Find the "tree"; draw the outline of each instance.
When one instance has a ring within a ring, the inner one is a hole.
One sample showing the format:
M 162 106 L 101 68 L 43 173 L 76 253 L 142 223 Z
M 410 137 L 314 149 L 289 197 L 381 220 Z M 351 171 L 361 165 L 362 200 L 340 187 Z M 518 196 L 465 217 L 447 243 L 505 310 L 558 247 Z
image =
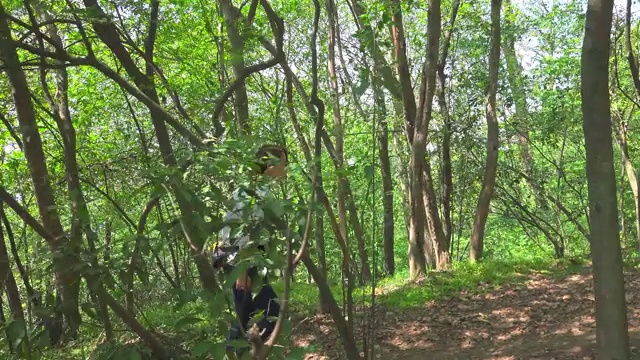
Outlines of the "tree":
M 12 89 L 12 93 L 16 106 L 25 153 L 31 175 L 40 215 L 43 224 L 52 235 L 49 242 L 50 249 L 54 256 L 54 264 L 57 282 L 60 289 L 59 295 L 61 299 L 61 310 L 69 327 L 69 337 L 75 337 L 80 326 L 81 318 L 79 311 L 79 298 L 80 276 L 72 267 L 78 264 L 79 248 L 81 244 L 73 243 L 65 234 L 57 208 L 50 179 L 34 109 L 26 76 L 20 65 L 15 43 L 12 38 L 6 13 L 4 8 L 0 3 L 0 54 Z M 54 339 L 61 339 L 62 324 L 58 323 L 55 331 L 59 334 L 52 334 Z
M 486 222 L 490 209 L 490 205 L 494 190 L 496 179 L 498 160 L 499 138 L 499 127 L 496 112 L 496 98 L 498 87 L 498 77 L 500 54 L 501 33 L 500 16 L 502 0 L 491 0 L 491 46 L 489 58 L 489 82 L 486 109 L 487 131 L 487 146 L 486 169 L 483 184 L 477 205 L 470 242 L 470 256 L 471 260 L 479 260 L 483 255 L 484 235 Z
M 586 154 L 586 171 L 587 175 L 590 219 L 593 219 L 590 241 L 593 264 L 593 276 L 596 306 L 596 337 L 600 359 L 629 359 L 629 346 L 621 252 L 618 225 L 618 218 L 616 196 L 616 183 L 614 167 L 609 90 L 609 71 L 610 37 L 612 20 L 613 0 L 590 0 L 586 11 L 585 30 L 582 49 L 581 82 L 582 107 Z

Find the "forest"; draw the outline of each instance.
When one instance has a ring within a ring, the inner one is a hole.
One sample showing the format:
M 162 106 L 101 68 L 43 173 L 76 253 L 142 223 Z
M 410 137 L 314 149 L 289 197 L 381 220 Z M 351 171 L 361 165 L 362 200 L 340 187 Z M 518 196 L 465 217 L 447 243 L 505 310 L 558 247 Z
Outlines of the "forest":
M 640 359 L 640 172 L 640 69 L 640 5 L 631 0 L 170 0 L 0 0 L 0 359 L 349 359 Z M 222 266 L 215 265 L 226 238 L 247 239 Z M 273 294 L 267 301 L 279 310 L 258 307 L 259 299 L 267 287 Z M 248 314 L 237 293 L 244 293 L 256 310 Z M 281 149 L 284 155 L 260 155 L 265 147 Z M 246 207 L 237 219 L 228 217 L 241 205 Z M 258 222 L 244 210 L 260 211 Z M 250 195 L 238 204 L 241 189 Z

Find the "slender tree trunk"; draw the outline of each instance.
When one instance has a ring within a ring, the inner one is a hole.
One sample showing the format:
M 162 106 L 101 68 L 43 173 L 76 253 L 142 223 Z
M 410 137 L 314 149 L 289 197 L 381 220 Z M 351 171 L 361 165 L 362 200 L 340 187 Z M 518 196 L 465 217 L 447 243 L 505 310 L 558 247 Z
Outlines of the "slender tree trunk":
M 218 54 L 217 52 L 218 58 L 217 57 L 218 65 L 218 80 L 219 88 L 223 89 L 227 81 L 225 62 L 225 43 L 224 39 L 222 35 L 225 30 L 223 21 L 218 21 L 218 31 L 214 38 L 217 46 Z M 229 116 L 226 105 L 220 115 L 219 120 L 219 124 L 225 124 Z M 222 7 L 219 2 L 217 10 L 219 18 L 224 18 Z M 223 128 L 221 132 L 216 134 L 217 137 L 222 135 Z M 245 90 L 246 93 L 246 87 Z
M 342 176 L 342 178 L 346 193 L 346 205 L 350 222 L 356 239 L 358 252 L 361 262 L 360 268 L 362 280 L 366 282 L 371 279 L 371 273 L 368 256 L 366 249 L 365 236 L 364 230 L 361 223 L 358 215 L 358 211 L 350 184 L 347 177 Z M 341 167 L 337 160 L 335 148 L 331 139 L 326 132 L 327 131 L 322 130 L 322 138 L 325 145 L 336 169 L 340 171 Z
M 324 278 L 328 279 L 328 270 L 326 258 L 326 250 L 324 228 L 324 211 L 320 208 L 317 209 L 315 216 L 314 232 L 316 248 L 318 259 L 319 270 L 324 277 Z M 319 306 L 320 313 L 329 313 L 328 300 L 320 293 Z M 323 189 L 322 179 L 319 177 L 317 186 Z M 319 161 L 317 164 L 319 171 L 321 171 L 321 164 Z
M 612 22 L 613 0 L 590 0 L 587 6 L 581 68 L 583 128 L 585 136 L 586 160 L 586 169 L 590 207 L 589 216 L 598 220 L 591 223 L 591 255 L 593 259 L 593 274 L 596 308 L 596 338 L 599 350 L 597 358 L 609 360 L 630 358 L 624 283 L 617 214 L 615 171 L 613 167 L 613 147 L 612 143 L 609 89 L 608 83 L 609 77 L 610 36 Z
M 626 138 L 626 131 L 624 124 L 620 124 L 618 134 L 617 141 L 620 148 L 620 151 L 623 164 L 633 196 L 635 211 L 635 217 L 634 222 L 636 226 L 636 248 L 640 248 L 640 180 L 637 175 L 638 174 L 630 159 L 629 154 L 628 146 Z
M 173 284 L 174 288 L 181 289 L 182 287 L 181 282 L 180 269 L 177 255 L 175 250 L 176 242 L 170 238 L 163 232 L 161 236 L 162 236 L 164 243 L 168 245 L 168 250 L 169 250 L 172 268 L 174 275 L 175 281 Z M 164 219 L 165 219 L 162 213 L 162 205 L 161 203 L 156 206 L 158 221 L 161 223 L 166 223 Z M 167 279 L 171 278 L 167 273 Z
M 453 189 L 451 155 L 451 141 L 452 129 L 450 116 L 445 94 L 446 88 L 445 68 L 447 61 L 449 49 L 460 2 L 460 0 L 455 0 L 452 5 L 452 13 L 448 30 L 444 39 L 438 63 L 437 74 L 438 86 L 437 95 L 441 116 L 443 120 L 442 161 L 442 175 L 443 179 L 442 200 L 443 226 L 443 237 L 444 243 L 439 246 L 439 267 L 448 267 L 451 261 L 450 247 L 452 234 L 451 205 Z M 446 253 L 440 251 L 445 248 L 448 249 Z
M 406 52 L 406 46 L 401 9 L 397 0 L 392 2 L 393 8 L 393 16 L 392 35 L 395 51 L 394 55 L 401 85 L 407 137 L 412 147 L 412 158 L 410 165 L 412 174 L 410 178 L 411 184 L 412 213 L 411 218 L 414 223 L 410 226 L 415 230 L 410 237 L 411 252 L 410 261 L 418 265 L 416 271 L 420 271 L 421 259 L 412 259 L 419 251 L 423 253 L 431 251 L 426 247 L 435 244 L 437 248 L 436 257 L 438 253 L 448 254 L 448 248 L 445 244 L 443 231 L 434 191 L 430 163 L 424 156 L 428 137 L 428 130 L 432 114 L 433 96 L 435 92 L 435 72 L 438 60 L 439 39 L 441 29 L 440 8 L 439 2 L 429 2 L 430 9 L 438 7 L 437 16 L 430 14 L 431 27 L 428 36 L 432 36 L 432 32 L 437 32 L 438 38 L 428 41 L 428 51 L 427 61 L 423 69 L 421 86 L 419 96 L 419 107 L 416 106 Z M 424 231 L 428 231 L 431 242 L 426 244 Z M 419 139 L 415 138 L 415 134 L 419 134 Z M 448 256 L 442 256 L 443 261 Z M 435 58 L 431 64 L 431 58 Z
M 405 126 L 409 142 L 412 146 L 409 165 L 410 173 L 409 196 L 410 210 L 410 225 L 408 229 L 412 230 L 409 235 L 409 261 L 410 277 L 414 279 L 427 273 L 424 253 L 425 239 L 425 220 L 426 216 L 424 208 L 421 167 L 423 163 L 424 146 L 426 148 L 426 134 L 418 130 L 421 135 L 419 142 L 415 145 L 415 133 L 416 105 L 407 60 L 406 47 L 400 2 L 396 0 L 391 3 L 395 6 L 393 17 L 392 35 L 395 47 L 396 66 L 400 79 L 404 112 Z
M 619 187 L 620 191 L 618 191 L 619 195 L 620 222 L 621 242 L 622 245 L 627 244 L 627 236 L 628 238 L 626 221 L 625 202 L 625 188 L 624 184 L 625 180 L 625 171 L 624 160 L 622 160 L 622 164 L 620 178 L 620 182 Z
M 483 256 L 484 236 L 485 227 L 490 209 L 490 204 L 494 191 L 497 170 L 499 142 L 499 127 L 496 112 L 496 98 L 498 83 L 498 75 L 500 55 L 501 31 L 500 20 L 501 0 L 492 0 L 491 5 L 491 49 L 489 59 L 489 89 L 486 109 L 487 127 L 487 147 L 486 170 L 482 188 L 478 201 L 472 231 L 470 243 L 470 257 L 472 261 L 480 260 Z
M 239 28 L 245 23 L 241 21 L 240 12 L 232 3 L 232 0 L 220 0 L 220 5 L 224 18 L 227 32 L 230 42 L 230 54 L 232 66 L 236 78 L 240 78 L 244 72 L 245 68 L 245 61 L 244 54 L 245 42 Z M 234 93 L 234 100 L 236 117 L 240 134 L 250 135 L 248 96 L 244 79 Z
M 353 334 L 353 328 L 349 326 L 332 294 L 326 278 L 324 278 L 317 267 L 308 256 L 304 256 L 302 260 L 308 270 L 308 272 L 318 286 L 319 292 L 325 296 L 329 301 L 331 314 L 340 335 L 339 337 L 343 344 L 346 354 L 348 360 L 358 360 L 362 359 L 358 350 L 354 335 Z
M 640 250 L 640 194 L 639 187 L 640 185 L 638 176 L 630 160 L 626 140 L 626 129 L 622 128 L 621 129 L 619 140 L 623 153 L 622 153 L 625 168 L 634 197 L 636 232 L 637 245 L 635 246 Z M 640 77 L 637 62 L 634 55 L 631 37 L 631 8 L 632 4 L 631 0 L 627 0 L 625 24 L 625 45 L 627 52 L 627 58 L 635 89 L 640 98 Z
M 72 270 L 70 266 L 79 264 L 78 251 L 79 244 L 72 244 L 67 237 L 60 221 L 54 196 L 50 181 L 45 158 L 27 80 L 21 66 L 11 34 L 4 7 L 0 4 L 0 52 L 12 91 L 24 144 L 24 150 L 34 187 L 35 194 L 41 218 L 45 226 L 53 236 L 53 241 L 47 242 L 52 252 L 59 256 L 54 256 L 54 265 L 57 283 L 60 290 L 62 311 L 69 328 L 68 335 L 72 338 L 76 336 L 81 320 L 79 309 L 79 293 L 80 277 L 77 271 Z M 53 333 L 55 338 L 61 338 Z M 57 331 L 62 331 L 60 326 Z
M 356 239 L 359 253 L 362 263 L 361 267 L 363 272 L 363 279 L 370 279 L 370 270 L 367 252 L 366 253 L 364 231 L 360 223 L 358 215 L 358 210 L 355 203 L 348 178 L 345 177 L 345 185 L 347 192 L 346 206 L 348 211 L 349 221 L 353 229 Z M 291 78 L 292 83 L 301 97 L 310 115 L 314 118 L 318 116 L 318 112 L 311 103 L 311 98 L 305 90 L 302 84 L 286 63 L 280 63 L 286 75 Z M 338 169 L 337 164 L 337 159 L 333 142 L 324 129 L 321 129 L 321 137 L 336 169 Z M 304 144 L 304 136 L 297 129 L 300 127 L 293 124 L 301 144 Z M 268 44 L 263 44 L 273 55 L 275 50 Z M 325 207 L 329 213 L 330 204 L 325 204 Z M 339 233 L 335 235 L 342 237 Z
M 353 303 L 352 294 L 354 285 L 350 264 L 350 255 L 346 240 L 340 234 L 339 226 L 336 222 L 334 215 L 331 211 L 328 215 L 342 251 L 342 262 L 343 270 L 346 276 L 347 286 L 346 290 L 347 301 L 344 315 L 335 302 L 328 286 L 327 278 L 321 274 L 310 260 L 308 253 L 303 256 L 303 260 L 307 268 L 313 277 L 321 292 L 321 299 L 329 305 L 329 309 L 343 339 L 343 343 L 349 359 L 360 359 L 353 336 Z M 312 71 L 312 90 L 309 103 L 315 110 L 316 123 L 314 145 L 314 163 L 316 167 L 314 173 L 315 194 L 314 198 L 322 201 L 328 204 L 329 202 L 322 187 L 318 186 L 321 182 L 321 149 L 323 137 L 326 147 L 330 142 L 324 131 L 325 104 L 318 96 L 318 71 L 317 36 L 321 8 L 319 0 L 314 0 L 314 12 L 313 27 L 311 39 Z M 327 210 L 332 210 L 331 206 L 327 206 Z M 347 319 L 345 324 L 345 314 Z
M 9 241 L 12 257 L 18 270 L 28 296 L 34 306 L 39 306 L 41 302 L 41 297 L 36 294 L 31 284 L 31 281 L 19 255 L 15 240 L 15 237 L 1 201 L 0 202 L 0 214 L 1 224 L 4 225 L 7 237 Z
M 154 73 L 153 59 L 155 39 L 157 27 L 158 1 L 153 0 L 149 33 L 145 43 L 145 72 L 140 71 L 124 46 L 113 23 L 101 20 L 91 22 L 97 35 L 111 50 L 118 59 L 127 73 L 134 81 L 139 90 L 145 94 L 156 106 L 159 102 L 154 80 Z M 207 257 L 202 251 L 206 239 L 196 224 L 195 219 L 199 215 L 195 210 L 195 204 L 187 199 L 185 194 L 188 190 L 183 185 L 180 177 L 174 177 L 170 184 L 170 188 L 174 195 L 180 212 L 181 226 L 184 233 L 197 269 L 202 286 L 208 291 L 214 293 L 219 289 L 214 272 Z M 148 106 L 164 164 L 170 168 L 177 168 L 177 163 L 165 121 L 166 115 L 153 106 Z M 85 6 L 103 17 L 108 18 L 96 0 L 83 0 Z
M 24 314 L 20 296 L 16 281 L 10 266 L 8 254 L 4 237 L 4 233 L 1 223 L 0 225 L 0 290 L 6 287 L 6 292 L 8 296 L 8 301 L 12 316 L 12 320 L 16 320 L 23 321 L 23 326 L 27 326 L 26 322 L 24 322 Z M 10 343 L 11 347 L 19 339 L 10 338 Z M 27 332 L 25 331 L 22 341 L 28 341 Z M 0 199 L 0 210 L 3 206 L 3 202 Z M 23 343 L 22 346 L 27 345 L 27 343 Z
M 344 135 L 340 107 L 340 96 L 338 86 L 338 81 L 336 71 L 336 50 L 338 14 L 336 8 L 335 0 L 326 0 L 325 3 L 327 12 L 328 24 L 328 51 L 327 64 L 333 109 L 333 129 L 335 140 L 336 169 L 341 171 L 344 167 Z M 338 174 L 338 191 L 337 208 L 338 212 L 340 229 L 343 239 L 348 242 L 348 223 L 346 203 L 347 194 L 346 181 L 344 174 Z
M 430 0 L 428 19 L 427 58 L 424 66 L 420 92 L 419 105 L 416 119 L 412 145 L 411 160 L 411 171 L 410 175 L 412 197 L 416 197 L 412 209 L 412 217 L 425 218 L 431 235 L 431 242 L 437 244 L 436 260 L 439 266 L 442 260 L 437 257 L 443 253 L 448 255 L 448 247 L 442 249 L 443 241 L 443 234 L 438 212 L 431 174 L 430 162 L 425 157 L 429 125 L 432 116 L 433 100 L 435 92 L 435 83 L 441 28 L 441 4 L 439 0 Z M 428 237 L 424 236 L 422 241 L 427 241 Z M 422 209 L 416 207 L 421 205 Z
M 393 184 L 389 154 L 389 137 L 388 124 L 386 120 L 387 114 L 384 95 L 378 85 L 374 83 L 374 90 L 376 94 L 376 109 L 378 112 L 378 118 L 381 119 L 380 133 L 377 137 L 379 148 L 379 157 L 383 190 L 383 207 L 384 211 L 383 220 L 383 234 L 384 264 L 385 272 L 389 275 L 393 275 L 395 271 L 394 221 L 393 196 Z
M 287 101 L 287 106 L 291 122 L 303 152 L 306 162 L 310 164 L 313 160 L 309 146 L 301 127 L 298 121 L 293 102 L 293 93 L 292 74 L 285 71 L 285 90 Z M 314 230 L 316 251 L 318 258 L 318 268 L 322 275 L 327 279 L 328 272 L 326 258 L 326 249 L 324 233 L 324 212 L 319 209 L 315 215 L 315 223 Z M 319 305 L 319 309 L 321 313 L 329 313 L 329 300 L 322 294 L 320 294 Z M 322 178 L 317 178 L 317 185 L 322 193 L 324 192 L 323 187 Z M 321 172 L 321 162 L 317 162 L 314 166 L 318 166 Z M 328 204 L 329 208 L 332 205 Z
M 56 89 L 55 100 L 50 94 L 46 80 L 45 68 L 41 68 L 41 80 L 46 98 L 48 102 L 62 138 L 66 179 L 72 214 L 72 227 L 71 236 L 75 244 L 82 244 L 82 233 L 86 235 L 93 268 L 98 268 L 96 244 L 99 238 L 92 228 L 90 214 L 79 178 L 79 168 L 77 160 L 76 133 L 71 117 L 68 95 L 68 74 L 62 62 L 58 62 L 61 66 L 55 70 Z M 100 319 L 105 329 L 107 341 L 111 341 L 113 337 L 112 327 L 107 306 L 96 294 L 91 293 L 100 312 Z M 47 26 L 48 36 L 61 48 L 65 47 L 59 35 L 57 27 L 52 23 Z M 41 16 L 48 21 L 52 20 L 51 16 L 38 9 Z M 35 25 L 36 19 L 32 19 Z

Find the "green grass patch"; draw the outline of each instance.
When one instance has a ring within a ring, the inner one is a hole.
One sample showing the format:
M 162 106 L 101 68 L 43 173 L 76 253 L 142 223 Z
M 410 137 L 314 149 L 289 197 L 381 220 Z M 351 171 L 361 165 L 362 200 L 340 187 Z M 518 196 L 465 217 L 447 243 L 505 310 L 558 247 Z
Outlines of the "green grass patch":
M 588 261 L 582 258 L 570 258 L 558 260 L 534 259 L 519 259 L 511 261 L 489 259 L 478 263 L 462 262 L 454 264 L 451 270 L 443 272 L 430 271 L 426 277 L 417 281 L 410 281 L 408 270 L 401 270 L 393 276 L 381 279 L 375 285 L 377 289 L 376 303 L 384 306 L 407 308 L 419 306 L 431 300 L 438 300 L 464 290 L 476 293 L 481 292 L 486 284 L 497 286 L 504 283 L 522 283 L 533 271 L 553 277 L 563 277 L 580 271 Z M 293 312 L 304 314 L 311 314 L 318 308 L 319 293 L 315 284 L 293 283 L 291 290 L 291 308 Z M 357 305 L 371 305 L 371 284 L 365 286 L 354 289 L 353 298 Z M 342 289 L 340 285 L 335 285 L 331 287 L 334 298 L 338 303 L 342 303 Z M 278 281 L 274 286 L 277 292 L 282 292 L 282 283 Z

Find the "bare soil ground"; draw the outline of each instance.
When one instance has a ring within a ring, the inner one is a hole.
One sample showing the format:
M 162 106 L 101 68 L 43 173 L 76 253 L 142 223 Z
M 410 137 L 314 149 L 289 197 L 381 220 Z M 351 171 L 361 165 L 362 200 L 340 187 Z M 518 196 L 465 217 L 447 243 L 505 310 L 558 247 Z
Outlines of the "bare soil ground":
M 524 282 L 494 286 L 490 284 L 481 284 L 482 294 L 473 295 L 463 291 L 447 299 L 428 303 L 412 309 L 376 308 L 374 342 L 374 358 L 381 359 L 421 360 L 426 359 L 494 359 L 498 360 L 525 359 L 596 359 L 595 342 L 595 306 L 593 294 L 591 268 L 586 268 L 580 273 L 559 278 L 539 273 L 529 274 Z M 343 359 L 341 340 L 329 316 L 318 315 L 306 319 L 296 327 L 294 341 L 297 346 L 315 345 L 315 352 L 306 355 L 305 360 Z M 629 327 L 633 359 L 640 359 L 640 271 L 625 271 Z M 357 318 L 356 329 L 363 329 L 363 318 Z M 359 341 L 363 338 L 361 330 L 357 330 Z

